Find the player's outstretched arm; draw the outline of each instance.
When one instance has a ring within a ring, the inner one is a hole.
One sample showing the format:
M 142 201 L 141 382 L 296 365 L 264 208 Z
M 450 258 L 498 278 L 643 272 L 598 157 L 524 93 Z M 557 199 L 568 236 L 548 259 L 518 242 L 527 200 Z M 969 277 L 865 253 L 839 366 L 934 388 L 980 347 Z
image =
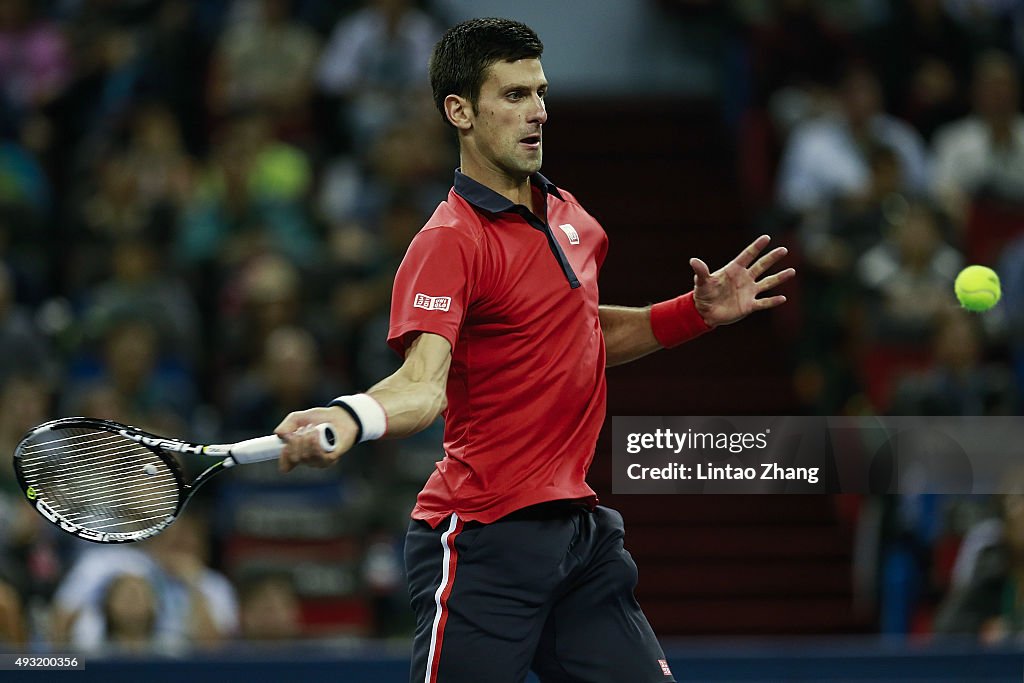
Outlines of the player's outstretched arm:
M 371 388 L 362 400 L 372 401 L 371 408 L 385 422 L 378 431 L 388 438 L 401 438 L 418 432 L 430 425 L 445 408 L 447 376 L 451 361 L 451 347 L 448 341 L 439 335 L 423 333 L 412 344 L 400 369 Z M 281 470 L 286 473 L 298 465 L 328 467 L 356 443 L 363 428 L 348 411 L 339 406 L 323 407 L 290 413 L 274 430 L 286 443 L 279 460 Z M 338 444 L 332 452 L 324 452 L 319 445 L 315 426 L 325 422 L 333 426 Z
M 599 318 L 606 345 L 606 366 L 611 367 L 632 361 L 662 348 L 652 329 L 650 319 L 650 307 L 640 308 L 612 306 L 599 306 Z
M 694 271 L 694 290 L 675 299 L 644 308 L 601 306 L 599 310 L 600 322 L 606 345 L 607 363 L 609 367 L 634 360 L 659 349 L 674 346 L 697 336 L 717 326 L 736 322 L 757 310 L 764 310 L 783 304 L 787 299 L 781 295 L 758 297 L 793 277 L 796 272 L 792 267 L 765 277 L 766 272 L 788 253 L 782 246 L 760 256 L 770 241 L 770 236 L 761 235 L 727 265 L 713 273 L 701 259 L 691 258 L 690 264 Z

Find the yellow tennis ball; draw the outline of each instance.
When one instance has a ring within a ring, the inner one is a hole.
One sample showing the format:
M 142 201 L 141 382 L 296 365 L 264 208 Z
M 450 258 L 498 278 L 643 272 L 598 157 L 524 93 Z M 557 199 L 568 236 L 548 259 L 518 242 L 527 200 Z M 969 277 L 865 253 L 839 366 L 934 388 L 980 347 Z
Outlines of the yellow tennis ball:
M 954 288 L 957 297 L 963 307 L 971 311 L 980 312 L 990 310 L 1001 298 L 1001 288 L 999 278 L 995 271 L 987 267 L 978 265 L 972 265 L 963 269 L 956 278 Z

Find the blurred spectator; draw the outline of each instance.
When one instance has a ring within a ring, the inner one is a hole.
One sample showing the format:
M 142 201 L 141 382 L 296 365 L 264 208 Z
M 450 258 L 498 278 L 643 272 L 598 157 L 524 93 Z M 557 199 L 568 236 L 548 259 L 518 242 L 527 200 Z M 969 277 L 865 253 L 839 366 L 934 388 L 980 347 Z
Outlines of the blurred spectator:
M 219 318 L 221 343 L 222 369 L 229 376 L 257 365 L 265 350 L 267 341 L 274 331 L 283 327 L 303 323 L 304 302 L 301 296 L 299 270 L 287 259 L 279 255 L 267 254 L 249 261 L 224 288 Z
M 965 585 L 953 591 L 946 599 L 935 620 L 935 632 L 939 634 L 973 634 L 985 643 L 992 644 L 1019 638 L 1024 632 L 1024 612 L 1019 598 L 1022 588 L 1021 578 L 1024 574 L 1024 491 L 1021 486 L 1021 478 L 1019 472 L 1007 481 L 1007 493 L 999 499 L 999 514 L 1002 524 L 1001 542 L 982 548 L 973 564 L 973 570 Z
M 162 210 L 177 211 L 187 199 L 193 180 L 193 161 L 185 149 L 180 125 L 166 106 L 156 103 L 148 103 L 137 107 L 130 124 L 130 138 L 124 153 L 124 161 L 127 170 L 133 177 L 137 195 L 142 205 L 156 211 Z
M 95 147 L 106 142 L 124 121 L 141 90 L 144 68 L 146 37 L 142 17 L 131 16 L 130 8 L 117 5 L 102 8 L 99 3 L 84 3 L 81 14 L 67 28 L 74 51 L 75 70 L 73 79 L 63 96 L 55 105 L 53 112 L 58 118 L 58 128 L 67 128 L 74 142 L 82 141 L 86 144 L 78 150 L 86 159 L 95 152 Z
M 892 148 L 874 144 L 864 153 L 870 174 L 865 194 L 835 200 L 821 211 L 809 214 L 800 226 L 800 239 L 808 266 L 834 277 L 849 275 L 856 261 L 870 248 L 882 240 L 888 222 L 896 213 L 906 210 L 907 201 L 903 194 L 904 182 L 900 158 Z
M 143 142 L 140 138 L 160 136 L 137 131 L 135 143 L 126 150 L 111 150 L 98 157 L 95 163 L 95 177 L 80 184 L 77 191 L 82 199 L 74 220 L 78 223 L 71 237 L 75 247 L 67 257 L 73 270 L 69 275 L 74 288 L 84 288 L 95 284 L 107 274 L 108 262 L 113 246 L 123 240 L 149 241 L 158 249 L 169 241 L 187 179 L 169 177 L 170 174 L 185 172 L 177 164 L 172 153 L 154 148 L 158 143 L 151 139 Z
M 1024 5 L 1016 0 L 944 0 L 944 6 L 951 16 L 963 25 L 971 35 L 973 44 L 977 47 L 992 48 L 1015 52 L 1016 59 L 1024 59 L 1024 44 L 1019 37 L 1024 34 Z
M 1004 365 L 983 363 L 983 340 L 978 322 L 962 309 L 950 306 L 939 316 L 939 323 L 932 340 L 932 368 L 922 373 L 909 375 L 897 384 L 890 408 L 891 414 L 936 416 L 953 415 L 1016 415 L 1019 410 L 1019 394 L 1012 375 Z
M 172 527 L 150 540 L 146 549 L 160 571 L 156 575 L 158 589 L 164 592 L 163 607 L 167 610 L 169 619 L 194 647 L 211 648 L 234 636 L 238 629 L 238 607 L 235 589 L 224 575 L 210 567 L 208 521 L 199 510 L 193 509 L 190 513 L 178 519 Z
M 24 502 L 24 494 L 14 478 L 12 467 L 0 467 L 0 535 L 0 581 L 6 581 L 17 589 L 23 601 L 45 600 L 50 597 L 65 567 L 61 545 L 66 542 L 63 534 L 47 522 Z M 0 451 L 12 455 L 18 443 L 28 430 L 51 418 L 51 391 L 49 382 L 41 378 L 19 374 L 6 378 L 0 385 Z
M 224 413 L 226 429 L 242 438 L 258 433 L 271 433 L 280 421 L 281 416 L 310 405 L 324 405 L 337 395 L 339 388 L 324 378 L 316 342 L 310 332 L 294 327 L 279 327 L 266 337 L 261 363 L 237 381 L 232 388 L 232 395 Z
M 212 647 L 234 634 L 238 624 L 238 610 L 234 590 L 225 577 L 207 566 L 206 530 L 193 509 L 159 535 L 136 547 L 105 546 L 87 549 L 71 568 L 54 597 L 53 641 L 56 645 L 69 644 L 78 649 L 94 650 L 102 647 L 112 625 L 106 620 L 111 615 L 123 625 L 126 620 L 145 620 L 145 610 L 125 610 L 122 602 L 111 612 L 111 582 L 126 574 L 142 578 L 156 596 L 154 640 L 160 647 L 175 650 L 187 647 Z M 140 596 L 147 590 L 137 582 L 124 588 L 128 593 Z
M 329 302 L 334 321 L 337 325 L 337 334 L 346 340 L 346 346 L 350 349 L 353 381 L 360 386 L 373 382 L 375 377 L 384 376 L 396 369 L 397 356 L 388 348 L 379 344 L 379 339 L 386 336 L 390 300 L 394 276 L 409 244 L 424 222 L 424 214 L 410 202 L 400 200 L 387 205 L 379 224 L 378 249 L 373 259 L 367 259 L 364 270 L 354 277 L 340 279 L 331 290 Z M 337 234 L 330 245 L 338 249 L 342 242 Z
M 212 39 L 204 25 L 204 16 L 218 13 L 220 3 L 196 3 L 189 0 L 162 0 L 157 8 L 146 37 L 143 62 L 143 90 L 148 97 L 159 99 L 180 125 L 185 147 L 193 153 L 205 149 L 207 117 L 204 105 L 207 67 L 212 49 Z
M 357 162 L 339 157 L 326 171 L 320 189 L 318 207 L 330 225 L 333 265 L 356 271 L 375 268 L 380 261 L 394 258 L 394 246 L 380 242 L 388 239 L 384 225 L 389 211 L 414 209 L 426 218 L 436 209 L 437 197 L 444 194 L 451 183 L 451 172 L 459 161 L 450 143 L 449 133 L 429 105 L 429 100 L 424 99 L 408 109 L 402 119 L 382 130 L 376 141 L 366 143 L 365 153 Z M 408 245 L 408 236 L 397 254 L 400 259 Z
M 282 252 L 299 263 L 311 261 L 317 253 L 315 234 L 306 214 L 303 203 L 310 188 L 312 171 L 308 158 L 299 149 L 274 138 L 269 118 L 254 111 L 236 117 L 228 124 L 216 146 L 184 213 L 176 247 L 179 258 L 187 265 L 215 264 L 222 268 L 239 265 L 249 258 L 269 250 Z
M 799 213 L 817 209 L 834 200 L 860 197 L 869 191 L 869 165 L 864 151 L 876 145 L 891 147 L 900 157 L 906 191 L 914 192 L 924 190 L 926 183 L 926 155 L 921 137 L 906 124 L 884 113 L 877 78 L 863 66 L 854 66 L 847 73 L 842 82 L 839 93 L 841 106 L 837 113 L 801 124 L 793 132 L 786 147 L 781 165 L 778 190 L 779 200 L 784 208 Z
M 27 123 L 18 129 L 17 133 L 0 130 L 0 205 L 23 207 L 39 218 L 48 217 L 52 200 L 50 182 L 29 144 L 31 144 L 31 123 Z
M 755 102 L 761 106 L 767 105 L 780 131 L 787 132 L 798 122 L 817 112 L 816 101 L 821 100 L 839 79 L 844 65 L 854 56 L 855 50 L 848 32 L 830 20 L 819 3 L 812 0 L 784 0 L 773 4 L 768 19 L 753 26 L 750 64 L 755 82 Z
M 939 131 L 935 139 L 935 169 L 933 187 L 936 195 L 952 215 L 962 220 L 971 198 L 983 197 L 1024 204 L 1024 115 L 1019 114 L 1019 75 L 1014 63 L 1005 53 L 989 52 L 980 57 L 975 67 L 973 81 L 973 111 L 969 117 L 950 124 Z
M 20 114 L 46 105 L 58 95 L 69 79 L 71 66 L 63 33 L 59 27 L 49 22 L 38 18 L 39 8 L 27 0 L 0 0 L 0 97 L 5 104 Z
M 218 41 L 212 59 L 209 106 L 212 115 L 222 116 L 244 109 L 257 108 L 271 115 L 275 123 L 296 126 L 307 115 L 312 88 L 313 73 L 319 48 L 319 39 L 312 30 L 290 18 L 291 0 L 239 0 L 258 8 L 251 17 L 244 17 L 228 25 Z
M 23 373 L 15 373 L 4 378 L 0 385 L 0 451 L 11 455 L 21 439 L 28 430 L 47 420 L 51 414 L 51 383 L 39 376 Z M 5 468 L 0 468 L 0 492 L 9 489 L 14 492 L 15 486 L 12 473 Z M 6 525 L 0 525 L 0 543 L 9 529 Z
M 854 369 L 865 340 L 864 298 L 856 274 L 856 266 L 865 253 L 885 238 L 890 220 L 905 213 L 907 208 L 899 156 L 890 148 L 874 144 L 865 154 L 871 173 L 865 195 L 834 200 L 822 209 L 807 214 L 799 227 L 799 236 L 805 262 L 801 275 L 804 286 L 800 301 L 804 319 L 815 323 L 805 327 L 799 339 L 794 385 L 806 409 L 814 414 L 828 415 L 858 411 L 857 402 L 862 390 Z
M 441 32 L 432 18 L 415 7 L 411 0 L 368 0 L 364 8 L 339 22 L 333 31 L 322 55 L 317 76 L 319 88 L 330 96 L 346 99 L 349 136 L 360 146 L 373 141 L 379 133 L 397 120 L 410 99 L 425 96 L 427 65 L 431 51 Z
M 92 414 L 79 409 L 87 400 L 96 398 L 95 392 L 104 388 L 109 391 L 106 400 L 111 402 L 120 416 L 96 415 L 129 423 L 157 433 L 170 434 L 183 433 L 194 409 L 197 397 L 191 378 L 180 366 L 162 363 L 161 342 L 154 325 L 141 318 L 129 318 L 115 321 L 105 332 L 97 358 L 85 354 L 80 358 L 67 393 L 67 405 L 62 412 L 69 414 Z
M 244 639 L 268 644 L 267 641 L 286 641 L 295 639 L 302 635 L 301 606 L 295 589 L 288 575 L 271 575 L 260 577 L 244 582 L 239 590 L 240 612 L 240 636 Z
M 194 298 L 183 280 L 171 272 L 156 240 L 141 236 L 133 236 L 119 239 L 113 246 L 109 256 L 112 272 L 110 278 L 82 294 L 82 330 L 87 337 L 97 338 L 119 321 L 130 318 L 145 320 L 151 325 L 160 341 L 164 358 L 190 368 L 197 362 L 201 344 L 198 312 Z
M 96 649 L 102 643 L 106 628 L 103 613 L 103 602 L 109 582 L 118 576 L 126 574 L 145 576 L 153 569 L 152 562 L 140 547 L 126 546 L 101 546 L 84 550 L 64 577 L 54 596 L 54 611 L 50 636 L 55 646 L 70 645 L 84 649 Z
M 16 650 L 24 647 L 27 641 L 26 622 L 20 597 L 14 588 L 0 579 L 0 651 Z
M 156 641 L 156 630 L 158 606 L 154 588 L 146 578 L 128 573 L 123 573 L 109 580 L 101 600 L 104 628 L 103 640 L 97 647 L 105 654 L 151 654 L 162 650 Z
M 858 277 L 866 290 L 873 297 L 871 302 L 874 337 L 884 341 L 917 341 L 934 329 L 936 317 L 951 305 L 950 285 L 963 265 L 963 256 L 946 241 L 936 211 L 927 204 L 914 203 L 892 216 L 889 233 L 885 239 L 866 252 L 857 264 Z
M 970 38 L 966 30 L 949 15 L 942 0 L 908 0 L 891 3 L 892 13 L 890 20 L 867 38 L 868 49 L 873 53 L 873 63 L 881 79 L 890 109 L 899 116 L 913 123 L 927 139 L 937 127 L 962 113 L 962 94 L 972 53 Z
M 14 285 L 10 272 L 5 264 L 0 261 L 0 382 L 4 382 L 15 374 L 40 376 L 55 379 L 57 369 L 49 345 L 32 318 L 30 310 L 17 305 L 15 298 Z
M 82 207 L 83 226 L 91 237 L 106 244 L 120 237 L 140 235 L 149 223 L 149 215 L 138 191 L 137 179 L 134 173 L 136 169 L 128 165 L 126 157 L 119 154 L 111 154 L 98 162 L 95 193 L 90 193 Z
M 51 267 L 49 255 L 52 236 L 49 222 L 53 217 L 54 189 L 39 156 L 39 146 L 44 145 L 48 126 L 40 116 L 32 115 L 18 123 L 8 118 L 0 101 L 0 256 L 13 271 L 22 300 L 36 303 L 51 292 Z

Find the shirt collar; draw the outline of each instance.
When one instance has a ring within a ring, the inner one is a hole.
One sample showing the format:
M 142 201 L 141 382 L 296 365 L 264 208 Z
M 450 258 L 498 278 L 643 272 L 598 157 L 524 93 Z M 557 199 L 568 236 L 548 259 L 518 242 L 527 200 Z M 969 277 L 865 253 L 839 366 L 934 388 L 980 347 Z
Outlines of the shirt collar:
M 511 201 L 488 187 L 462 173 L 460 168 L 455 170 L 454 190 L 457 194 L 474 206 L 487 212 L 495 214 L 512 210 L 515 206 Z M 538 172 L 530 176 L 531 185 L 538 188 L 546 195 L 550 194 L 564 201 L 556 186 Z

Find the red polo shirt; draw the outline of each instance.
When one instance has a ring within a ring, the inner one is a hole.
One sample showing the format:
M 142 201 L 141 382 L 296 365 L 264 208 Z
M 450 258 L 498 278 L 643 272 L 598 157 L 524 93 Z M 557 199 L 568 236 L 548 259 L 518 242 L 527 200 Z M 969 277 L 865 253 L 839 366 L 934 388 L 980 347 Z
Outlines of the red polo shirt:
M 596 502 L 595 493 L 585 482 L 606 408 L 605 346 L 598 315 L 598 274 L 607 252 L 607 236 L 597 221 L 567 192 L 557 188 L 538 173 L 531 177 L 536 207 L 546 207 L 546 216 L 538 217 L 457 171 L 454 187 L 410 245 L 395 279 L 388 343 L 402 355 L 419 333 L 430 332 L 446 338 L 452 345 L 452 363 L 448 378 L 443 457 L 420 493 L 412 515 L 435 526 L 455 511 L 464 519 L 488 523 L 518 509 L 553 499 L 579 499 Z

